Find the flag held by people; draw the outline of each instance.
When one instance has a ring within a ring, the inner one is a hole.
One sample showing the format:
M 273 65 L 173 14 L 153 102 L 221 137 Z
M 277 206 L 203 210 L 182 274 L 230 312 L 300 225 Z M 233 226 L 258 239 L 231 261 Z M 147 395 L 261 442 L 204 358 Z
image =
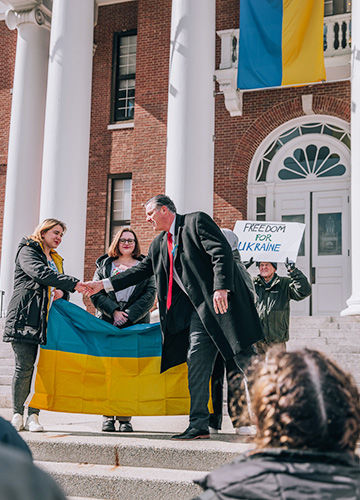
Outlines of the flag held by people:
M 156 415 L 176 415 L 189 413 L 190 401 L 187 383 L 187 367 L 185 363 L 172 368 L 161 374 L 160 369 L 162 338 L 159 324 L 142 324 L 120 329 L 93 316 L 75 305 L 63 300 L 55 301 L 50 310 L 48 323 L 47 344 L 41 347 L 35 376 L 34 393 L 29 405 L 41 409 L 64 412 L 129 416 Z
M 238 88 L 244 90 L 312 83 L 326 80 L 323 45 L 324 1 L 319 0 L 240 0 L 240 22 L 239 45 L 238 74 Z

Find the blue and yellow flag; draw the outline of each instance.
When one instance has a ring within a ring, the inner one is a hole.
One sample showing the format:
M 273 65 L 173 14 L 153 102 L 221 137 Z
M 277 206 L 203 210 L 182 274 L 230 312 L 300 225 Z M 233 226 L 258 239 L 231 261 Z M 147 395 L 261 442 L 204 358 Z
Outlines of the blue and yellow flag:
M 160 374 L 160 365 L 162 345 L 162 338 L 159 324 L 135 325 L 121 330 L 93 316 L 75 305 L 58 299 L 51 307 L 48 320 L 47 345 L 41 346 L 35 378 L 34 393 L 30 403 L 32 407 L 54 411 L 78 413 L 130 416 L 161 415 L 180 415 L 189 413 L 190 403 L 187 380 L 187 367 L 185 363 Z
M 323 45 L 324 0 L 240 0 L 240 23 L 239 46 L 238 75 L 238 89 L 255 89 L 311 83 L 326 80 Z

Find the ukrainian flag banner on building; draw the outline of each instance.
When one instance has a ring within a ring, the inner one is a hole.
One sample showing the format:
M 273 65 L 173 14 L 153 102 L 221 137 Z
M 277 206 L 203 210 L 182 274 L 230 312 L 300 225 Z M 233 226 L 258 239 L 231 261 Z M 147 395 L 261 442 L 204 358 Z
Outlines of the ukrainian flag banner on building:
M 34 394 L 29 405 L 33 407 L 55 411 L 78 413 L 133 416 L 157 415 L 189 414 L 190 402 L 187 383 L 187 367 L 185 363 L 160 374 L 160 366 L 162 339 L 159 324 L 135 325 L 121 330 L 93 316 L 75 305 L 63 300 L 57 300 L 51 307 L 48 321 L 47 344 L 40 349 L 34 386 Z
M 326 80 L 323 45 L 324 0 L 240 0 L 240 23 L 239 46 L 238 75 L 238 89 L 255 89 L 311 83 Z

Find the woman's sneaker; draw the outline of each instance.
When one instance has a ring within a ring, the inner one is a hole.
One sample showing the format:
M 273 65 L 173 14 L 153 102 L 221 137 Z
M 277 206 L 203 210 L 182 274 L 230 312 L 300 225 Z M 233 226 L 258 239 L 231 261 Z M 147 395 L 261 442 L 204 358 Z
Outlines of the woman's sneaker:
M 39 423 L 39 418 L 37 414 L 32 414 L 26 419 L 25 429 L 31 432 L 41 432 L 44 430 L 43 426 Z
M 15 429 L 19 432 L 24 429 L 23 419 L 23 415 L 19 414 L 20 413 L 15 413 L 12 418 L 11 423 Z

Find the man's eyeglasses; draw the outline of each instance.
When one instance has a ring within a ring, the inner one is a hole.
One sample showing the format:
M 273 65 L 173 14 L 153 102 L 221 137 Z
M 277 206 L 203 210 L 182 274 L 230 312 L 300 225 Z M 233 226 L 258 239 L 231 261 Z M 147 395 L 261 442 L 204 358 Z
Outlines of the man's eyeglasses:
M 126 244 L 126 243 L 130 244 L 134 244 L 135 243 L 135 239 L 130 239 L 120 238 L 119 241 L 122 244 Z

